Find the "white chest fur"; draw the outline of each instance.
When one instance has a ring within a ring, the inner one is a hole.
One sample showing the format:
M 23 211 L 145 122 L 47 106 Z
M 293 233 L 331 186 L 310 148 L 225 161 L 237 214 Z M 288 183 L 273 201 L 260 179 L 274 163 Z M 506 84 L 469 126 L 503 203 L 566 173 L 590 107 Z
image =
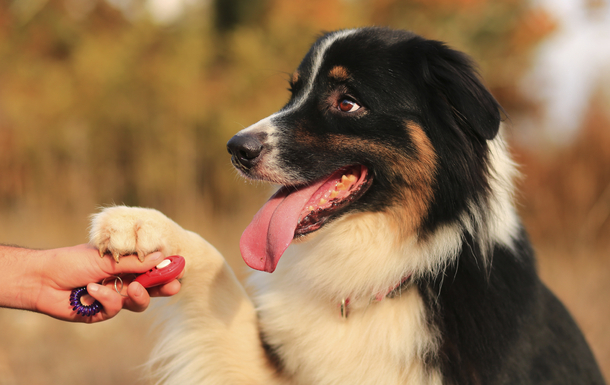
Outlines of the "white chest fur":
M 347 223 L 335 223 L 320 236 L 305 243 L 291 246 L 284 255 L 277 270 L 273 274 L 255 273 L 250 280 L 257 292 L 255 299 L 263 335 L 282 360 L 284 371 L 295 384 L 441 384 L 441 374 L 426 367 L 423 360 L 436 349 L 438 335 L 427 323 L 423 301 L 415 286 L 393 298 L 387 298 L 379 302 L 370 302 L 371 295 L 400 280 L 409 264 L 408 259 L 388 238 L 379 243 L 374 239 L 380 232 L 371 232 L 366 229 L 376 219 L 373 215 L 358 221 L 350 220 L 351 227 L 345 228 Z M 350 298 L 350 312 L 347 319 L 341 318 L 339 306 L 341 298 Z M 372 251 L 350 244 L 339 239 L 361 239 L 366 238 L 364 243 L 373 246 Z M 339 235 L 348 230 L 351 235 L 346 238 Z M 329 240 L 335 247 L 328 247 Z M 361 267 L 357 269 L 352 264 L 357 264 Z
M 261 326 L 268 342 L 275 347 L 284 364 L 284 371 L 298 384 L 441 384 L 441 376 L 437 372 L 426 370 L 423 359 L 434 347 L 436 340 L 435 335 L 426 325 L 421 298 L 415 290 L 410 290 L 399 297 L 373 303 L 368 307 L 354 311 L 346 320 L 340 317 L 338 309 L 331 304 L 322 304 L 312 299 L 295 299 L 281 293 L 269 293 L 260 297 L 263 303 L 260 309 Z

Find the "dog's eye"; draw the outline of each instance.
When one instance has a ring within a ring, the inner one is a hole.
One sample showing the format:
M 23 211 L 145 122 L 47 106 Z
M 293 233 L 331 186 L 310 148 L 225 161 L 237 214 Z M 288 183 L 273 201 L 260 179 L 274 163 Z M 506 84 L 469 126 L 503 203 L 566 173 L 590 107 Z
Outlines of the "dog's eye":
M 341 100 L 340 100 L 338 105 L 338 109 L 343 112 L 354 112 L 360 109 L 362 107 L 361 106 L 352 100 L 348 99 L 343 99 Z

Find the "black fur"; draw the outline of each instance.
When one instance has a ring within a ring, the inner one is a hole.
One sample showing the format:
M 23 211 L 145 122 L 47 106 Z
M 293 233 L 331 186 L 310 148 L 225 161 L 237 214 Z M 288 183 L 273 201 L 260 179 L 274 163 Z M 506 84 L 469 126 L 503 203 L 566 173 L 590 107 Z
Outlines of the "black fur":
M 383 211 L 404 203 L 401 191 L 413 189 L 415 183 L 404 169 L 396 170 L 397 158 L 416 162 L 421 155 L 406 125 L 412 123 L 421 128 L 434 148 L 435 166 L 430 177 L 431 196 L 416 230 L 421 243 L 429 240 L 427 236 L 443 225 L 459 223 L 466 217 L 479 224 L 503 220 L 490 217 L 488 210 L 493 191 L 490 185 L 489 143 L 498 133 L 502 110 L 494 98 L 481 82 L 469 58 L 439 42 L 427 40 L 412 33 L 381 28 L 365 28 L 338 40 L 325 51 L 321 66 L 314 75 L 316 51 L 334 34 L 323 35 L 304 58 L 291 85 L 292 97 L 278 116 L 273 117 L 279 162 L 287 173 L 293 176 L 295 186 L 316 180 L 342 167 L 358 164 L 366 166 L 373 176 L 372 186 L 358 200 L 334 214 L 332 219 L 357 211 Z M 440 370 L 447 384 L 605 384 L 595 360 L 576 324 L 562 305 L 538 278 L 533 251 L 524 230 L 514 236 L 515 248 L 492 243 L 483 235 L 464 231 L 462 252 L 438 275 L 430 274 L 411 283 L 422 295 L 427 307 L 430 323 L 441 335 L 441 350 L 426 358 L 429 366 Z M 257 157 L 240 161 L 235 145 L 244 138 L 234 139 L 230 149 L 241 170 L 256 178 Z M 344 97 L 362 106 L 362 110 L 347 114 L 339 111 L 333 103 Z M 348 76 L 336 79 L 327 76 L 336 65 L 345 69 Z M 306 86 L 314 74 L 313 89 Z
M 565 308 L 537 277 L 533 251 L 524 231 L 518 239 L 516 253 L 497 245 L 492 254 L 493 260 L 488 269 L 482 267 L 478 247 L 471 236 L 466 236 L 466 244 L 458 260 L 445 271 L 444 275 L 419 282 L 419 288 L 429 307 L 431 321 L 440 328 L 442 335 L 442 347 L 437 358 L 447 384 L 605 384 L 592 354 L 577 326 Z
M 405 129 L 405 121 L 416 122 L 424 129 L 437 150 L 438 166 L 434 188 L 434 204 L 430 209 L 421 229 L 422 234 L 433 231 L 436 227 L 455 220 L 456 216 L 466 210 L 468 201 L 480 201 L 488 187 L 486 139 L 495 138 L 500 122 L 500 107 L 478 78 L 469 58 L 439 42 L 427 40 L 408 32 L 377 28 L 369 28 L 334 45 L 326 52 L 324 64 L 318 73 L 327 74 L 333 66 L 345 66 L 352 75 L 349 80 L 341 83 L 323 82 L 326 78 L 319 75 L 315 87 L 316 98 L 310 98 L 304 106 L 277 120 L 276 125 L 284 128 L 281 152 L 282 164 L 308 181 L 327 175 L 339 166 L 357 163 L 363 164 L 374 172 L 375 178 L 372 187 L 365 197 L 338 215 L 360 210 L 383 210 L 402 197 L 394 195 L 400 188 L 409 186 L 408 176 L 400 175 L 388 168 L 388 161 L 376 153 L 330 148 L 324 143 L 329 143 L 329 135 L 342 136 L 349 140 L 362 137 L 393 149 L 404 157 L 416 157 L 411 139 Z M 323 103 L 325 95 L 338 88 L 367 109 L 367 115 L 351 117 L 338 116 Z M 312 48 L 298 68 L 299 81 L 291 85 L 292 97 L 283 110 L 288 110 L 303 90 L 304 82 L 312 72 L 312 54 L 326 37 L 322 37 Z M 299 130 L 294 128 L 307 127 L 307 134 L 316 138 L 306 145 L 298 140 Z

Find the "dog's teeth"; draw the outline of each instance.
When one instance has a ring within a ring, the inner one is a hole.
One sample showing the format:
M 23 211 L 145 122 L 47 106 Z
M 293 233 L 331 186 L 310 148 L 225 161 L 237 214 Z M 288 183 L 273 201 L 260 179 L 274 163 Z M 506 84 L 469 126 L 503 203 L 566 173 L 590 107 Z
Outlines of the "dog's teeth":
M 319 205 L 323 205 L 328 202 L 326 201 L 328 200 L 326 200 L 322 198 L 321 200 L 320 198 Z
M 350 175 L 342 175 L 341 180 L 336 186 L 336 190 L 341 191 L 349 189 L 357 180 L 356 176 L 352 174 L 348 174 Z
M 308 210 L 313 212 L 315 210 L 314 206 L 310 206 L 309 205 Z
M 329 198 L 329 199 L 333 199 L 337 197 L 338 193 L 336 190 L 332 190 L 334 191 L 331 191 Z

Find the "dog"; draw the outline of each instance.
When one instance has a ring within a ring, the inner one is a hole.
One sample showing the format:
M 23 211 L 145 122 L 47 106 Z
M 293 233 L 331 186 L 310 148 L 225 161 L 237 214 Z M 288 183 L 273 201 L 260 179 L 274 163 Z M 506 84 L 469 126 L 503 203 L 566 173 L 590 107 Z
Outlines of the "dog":
M 149 370 L 163 384 L 604 384 L 604 379 L 581 332 L 565 308 L 538 278 L 532 247 L 515 209 L 513 180 L 517 173 L 500 131 L 503 110 L 481 81 L 470 58 L 440 42 L 429 40 L 406 31 L 372 27 L 324 33 L 313 45 L 290 79 L 290 99 L 282 109 L 234 135 L 227 144 L 233 165 L 243 177 L 280 185 L 243 233 L 239 247 L 246 264 L 256 270 L 250 278 L 251 298 L 218 252 L 198 235 L 185 230 L 156 210 L 113 206 L 93 216 L 90 241 L 103 253 L 144 255 L 155 250 L 182 255 L 188 260 L 182 290 L 166 312 L 166 326 L 152 355 Z

